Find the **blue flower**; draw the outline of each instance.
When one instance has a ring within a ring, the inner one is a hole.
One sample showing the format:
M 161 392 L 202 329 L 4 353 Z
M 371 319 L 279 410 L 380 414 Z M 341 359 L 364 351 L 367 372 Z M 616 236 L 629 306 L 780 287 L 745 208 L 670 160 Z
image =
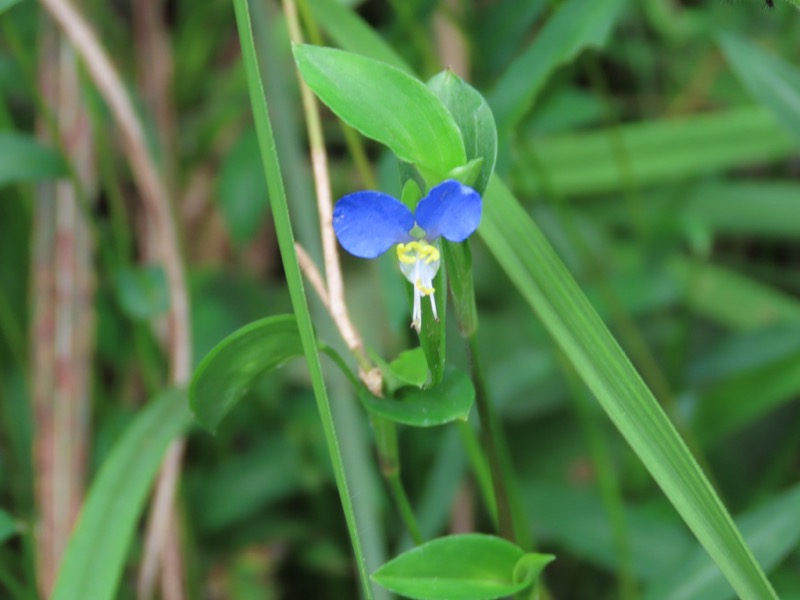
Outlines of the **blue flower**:
M 440 253 L 437 240 L 442 237 L 452 242 L 463 242 L 477 229 L 481 217 L 482 203 L 480 195 L 473 189 L 454 180 L 446 180 L 431 189 L 426 197 L 419 201 L 414 214 L 402 203 L 389 195 L 374 191 L 361 191 L 343 197 L 336 203 L 333 213 L 333 227 L 341 245 L 354 256 L 370 259 L 376 258 L 395 244 L 401 271 L 414 288 L 414 300 L 411 325 L 419 331 L 421 324 L 421 296 L 430 296 L 434 318 L 438 319 L 434 298 L 433 279 L 440 267 Z

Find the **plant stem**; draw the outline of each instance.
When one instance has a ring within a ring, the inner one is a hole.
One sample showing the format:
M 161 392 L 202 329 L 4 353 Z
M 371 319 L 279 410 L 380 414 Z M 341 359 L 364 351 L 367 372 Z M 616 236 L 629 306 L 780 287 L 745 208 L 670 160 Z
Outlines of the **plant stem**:
M 462 444 L 467 455 L 472 470 L 482 494 L 485 506 L 486 506 L 493 524 L 497 527 L 498 517 L 491 473 L 486 461 L 486 457 L 481 450 L 480 443 L 471 425 L 466 422 L 458 421 L 458 429 Z
M 399 469 L 385 476 L 401 517 L 415 545 L 419 545 L 423 543 L 424 539 L 418 526 L 417 522 L 400 477 Z
M 517 540 L 504 473 L 498 450 L 499 425 L 490 405 L 477 347 L 476 335 L 472 334 L 467 339 L 467 349 L 471 373 L 476 395 L 476 402 L 482 429 L 482 440 L 484 448 L 490 467 L 498 519 L 498 529 L 501 536 L 515 543 Z

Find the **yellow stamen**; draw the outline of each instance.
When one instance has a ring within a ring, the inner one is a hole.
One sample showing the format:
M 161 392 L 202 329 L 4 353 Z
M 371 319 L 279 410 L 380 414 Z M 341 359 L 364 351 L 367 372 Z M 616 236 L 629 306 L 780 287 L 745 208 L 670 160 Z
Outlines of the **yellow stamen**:
M 421 279 L 417 279 L 415 283 L 415 287 L 425 296 L 431 295 L 435 292 L 435 288 L 431 287 L 427 288 L 423 285 Z
M 406 244 L 400 242 L 397 246 L 397 255 L 399 261 L 408 264 L 413 264 L 422 259 L 427 264 L 440 260 L 440 253 L 437 247 L 428 243 L 423 240 L 418 241 L 413 241 Z

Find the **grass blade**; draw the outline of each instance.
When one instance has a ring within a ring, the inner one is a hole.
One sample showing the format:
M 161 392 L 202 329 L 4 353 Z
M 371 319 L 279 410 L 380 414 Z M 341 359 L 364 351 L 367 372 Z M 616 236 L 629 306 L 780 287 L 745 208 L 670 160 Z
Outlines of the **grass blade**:
M 374 598 L 367 571 L 355 514 L 323 375 L 313 328 L 294 244 L 294 239 L 282 177 L 256 52 L 247 0 L 235 0 L 234 5 L 238 30 L 260 150 L 268 186 L 270 201 L 281 255 L 303 349 L 305 355 L 333 469 L 365 596 L 368 600 Z
M 340 48 L 366 56 L 389 64 L 408 73 L 413 74 L 412 70 L 404 60 L 364 21 L 353 11 L 335 0 L 309 0 L 309 5 L 315 21 L 324 26 L 325 30 Z
M 489 96 L 489 101 L 501 133 L 508 133 L 528 110 L 551 75 L 559 66 L 570 63 L 586 46 L 603 46 L 625 2 L 618 0 L 569 0 L 560 7 L 526 51 L 510 65 Z
M 800 538 L 800 520 L 796 518 L 800 510 L 800 485 L 794 487 L 754 510 L 737 519 L 737 524 L 756 555 L 768 569 L 775 566 L 792 550 L 796 547 Z M 687 600 L 728 600 L 735 597 L 725 582 L 720 572 L 701 549 L 697 547 L 696 551 L 687 553 L 685 561 L 663 575 L 644 596 L 646 600 L 668 600 L 676 598 Z M 675 578 L 675 573 L 680 573 L 680 578 Z
M 488 188 L 480 234 L 490 250 L 596 397 L 606 412 L 648 469 L 673 505 L 743 599 L 777 598 L 774 592 L 718 497 L 668 418 L 540 231 L 500 180 L 495 178 Z
M 721 47 L 731 65 L 744 85 L 762 106 L 772 111 L 776 119 L 794 138 L 796 142 L 800 142 L 800 70 L 776 56 L 764 51 L 760 47 L 732 34 L 725 34 L 720 37 Z
M 777 126 L 770 112 L 760 107 L 746 107 L 689 117 L 624 125 L 617 128 L 619 139 L 626 149 L 630 164 L 630 174 L 639 186 L 671 183 L 711 172 L 775 160 L 792 154 L 795 150 L 794 142 Z M 548 178 L 548 188 L 563 196 L 593 195 L 624 189 L 624 180 L 613 151 L 613 141 L 606 131 L 579 134 L 574 133 L 531 138 L 522 142 L 519 157 L 512 170 L 514 189 L 525 195 L 540 194 L 546 189 L 541 180 L 542 174 Z

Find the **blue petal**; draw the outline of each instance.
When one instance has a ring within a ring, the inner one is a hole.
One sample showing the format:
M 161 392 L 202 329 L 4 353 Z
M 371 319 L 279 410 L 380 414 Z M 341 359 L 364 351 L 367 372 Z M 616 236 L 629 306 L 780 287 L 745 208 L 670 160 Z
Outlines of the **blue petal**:
M 409 231 L 414 227 L 414 218 L 410 210 L 399 201 L 388 195 L 373 191 L 361 191 L 343 197 L 335 205 L 332 218 L 334 230 L 342 246 L 350 253 L 361 258 L 375 258 L 395 244 L 412 240 Z
M 452 242 L 461 242 L 471 235 L 477 228 L 481 218 L 482 202 L 480 195 L 473 189 L 454 180 L 446 180 L 430 190 L 429 194 L 418 203 L 416 210 L 416 222 L 426 233 L 426 239 L 431 240 L 441 236 Z

